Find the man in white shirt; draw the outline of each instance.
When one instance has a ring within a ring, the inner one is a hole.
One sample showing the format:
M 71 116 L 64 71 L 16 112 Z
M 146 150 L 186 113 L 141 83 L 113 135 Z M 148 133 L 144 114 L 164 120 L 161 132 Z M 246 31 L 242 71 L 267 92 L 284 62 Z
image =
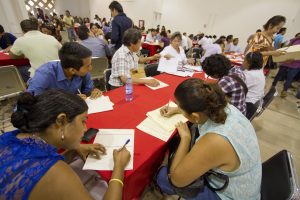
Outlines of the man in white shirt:
M 207 38 L 205 37 L 203 33 L 201 34 L 200 35 L 200 39 L 198 43 L 200 45 L 201 45 L 204 50 L 206 50 L 206 48 L 210 43 L 211 45 L 211 41 Z
M 38 29 L 38 24 L 37 20 L 33 19 L 26 19 L 21 22 L 20 25 L 24 35 L 16 40 L 9 52 L 11 58 L 14 59 L 23 58 L 25 57 L 29 59 L 31 66 L 29 70 L 30 73 L 30 77 L 33 77 L 36 70 L 43 64 L 49 61 L 54 60 L 59 60 L 58 52 L 62 45 L 52 36 L 41 33 Z
M 213 44 L 214 43 L 209 43 L 206 47 L 204 55 L 202 56 L 200 60 L 201 62 L 201 63 L 208 57 L 215 54 L 222 54 L 222 50 L 220 44 L 215 43 Z
M 151 32 L 147 34 L 146 38 L 146 42 L 155 42 L 157 33 L 157 30 L 155 29 L 151 29 Z
M 241 48 L 238 46 L 239 40 L 238 38 L 234 38 L 233 41 L 233 43 L 230 47 L 229 52 L 240 53 L 241 53 Z

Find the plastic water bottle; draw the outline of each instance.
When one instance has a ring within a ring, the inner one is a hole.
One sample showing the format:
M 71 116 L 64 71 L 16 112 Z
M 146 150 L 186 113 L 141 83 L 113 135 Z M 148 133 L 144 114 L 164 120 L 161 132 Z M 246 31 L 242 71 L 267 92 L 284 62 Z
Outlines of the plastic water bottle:
M 133 85 L 132 80 L 130 76 L 128 76 L 127 79 L 125 87 L 125 99 L 128 103 L 129 102 L 133 100 Z

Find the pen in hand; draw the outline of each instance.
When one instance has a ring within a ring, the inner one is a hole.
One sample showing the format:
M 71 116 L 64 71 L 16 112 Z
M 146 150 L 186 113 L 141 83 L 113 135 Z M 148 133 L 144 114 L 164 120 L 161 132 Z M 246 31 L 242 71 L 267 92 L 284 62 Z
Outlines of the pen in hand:
M 120 149 L 119 151 L 120 151 L 126 147 L 126 146 L 130 141 L 130 139 L 128 139 L 125 143 Z

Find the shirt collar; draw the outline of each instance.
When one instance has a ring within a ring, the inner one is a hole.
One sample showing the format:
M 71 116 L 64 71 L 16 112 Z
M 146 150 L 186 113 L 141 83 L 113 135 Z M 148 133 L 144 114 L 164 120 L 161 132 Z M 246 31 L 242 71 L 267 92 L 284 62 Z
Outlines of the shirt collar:
M 123 52 L 127 54 L 127 53 L 132 54 L 128 47 L 124 45 L 122 45 L 122 48 Z
M 62 81 L 67 79 L 67 78 L 64 73 L 63 69 L 61 65 L 61 64 L 60 60 L 59 62 L 57 62 L 58 67 L 57 68 L 57 81 Z

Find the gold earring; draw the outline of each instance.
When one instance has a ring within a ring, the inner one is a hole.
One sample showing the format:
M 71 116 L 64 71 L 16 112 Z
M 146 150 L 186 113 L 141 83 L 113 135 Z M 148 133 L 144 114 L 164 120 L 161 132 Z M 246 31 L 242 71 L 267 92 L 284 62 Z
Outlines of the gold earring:
M 63 131 L 61 131 L 61 141 L 64 141 L 65 137 Z

